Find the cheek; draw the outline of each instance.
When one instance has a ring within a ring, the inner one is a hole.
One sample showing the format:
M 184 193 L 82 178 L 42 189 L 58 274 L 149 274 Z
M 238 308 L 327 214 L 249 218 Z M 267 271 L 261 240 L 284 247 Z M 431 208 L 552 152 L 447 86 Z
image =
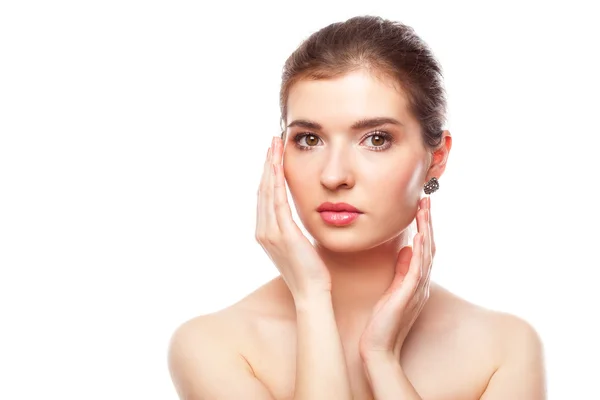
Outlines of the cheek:
M 302 164 L 293 158 L 286 160 L 284 160 L 283 167 L 284 176 L 291 195 L 296 198 L 306 192 L 305 187 L 309 185 L 312 179 L 307 179 L 308 176 L 314 176 L 311 172 L 304 168 Z
M 424 170 L 419 162 L 412 165 L 398 165 L 388 170 L 380 176 L 373 183 L 377 187 L 373 188 L 374 192 L 379 193 L 377 197 L 394 203 L 398 207 L 403 208 L 411 208 L 418 203 L 421 193 Z
M 305 163 L 298 162 L 292 159 L 283 162 L 283 170 L 290 196 L 289 202 L 291 207 L 295 208 L 297 214 L 302 221 L 306 220 L 311 210 L 311 206 L 314 206 L 315 198 L 315 179 L 314 171 L 307 170 Z

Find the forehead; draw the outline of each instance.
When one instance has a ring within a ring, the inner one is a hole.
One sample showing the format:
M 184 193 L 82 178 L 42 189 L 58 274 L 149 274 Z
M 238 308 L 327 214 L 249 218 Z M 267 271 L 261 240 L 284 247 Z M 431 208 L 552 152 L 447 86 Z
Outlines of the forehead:
M 288 122 L 299 118 L 306 118 L 320 123 L 325 127 L 346 126 L 358 119 L 368 117 L 391 117 L 399 120 L 406 126 L 417 124 L 409 113 L 406 95 L 394 80 L 381 76 L 375 76 L 367 71 L 359 70 L 332 79 L 312 80 L 300 80 L 291 87 L 288 98 L 286 119 Z

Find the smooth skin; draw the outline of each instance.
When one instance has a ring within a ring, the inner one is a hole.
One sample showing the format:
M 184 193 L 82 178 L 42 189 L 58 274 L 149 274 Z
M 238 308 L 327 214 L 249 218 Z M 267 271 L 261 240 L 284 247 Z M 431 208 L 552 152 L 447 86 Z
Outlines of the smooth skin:
M 258 193 L 256 238 L 280 272 L 279 276 L 225 309 L 187 321 L 174 332 L 169 349 L 169 366 L 175 387 L 181 399 L 275 399 L 326 398 L 381 399 L 386 398 L 427 399 L 546 399 L 542 342 L 534 329 L 525 321 L 513 315 L 488 310 L 456 296 L 429 279 L 435 253 L 430 198 L 421 198 L 422 185 L 432 176 L 442 176 L 451 146 L 450 132 L 444 131 L 444 141 L 433 153 L 422 146 L 419 124 L 409 113 L 405 96 L 393 82 L 360 70 L 335 79 L 297 82 L 289 93 L 287 122 L 310 119 L 322 125 L 319 130 L 297 125 L 288 128 L 283 139 L 274 138 L 268 153 Z M 314 208 L 324 201 L 351 203 L 364 212 L 351 226 L 340 228 L 325 225 Z M 352 129 L 351 124 L 364 118 L 381 116 L 392 117 L 403 124 Z M 301 221 L 316 241 L 313 246 L 294 223 L 285 190 L 286 181 Z M 375 149 L 382 144 L 380 138 L 367 137 L 379 129 L 389 132 L 393 139 L 382 152 Z M 418 233 L 409 247 L 406 227 L 416 218 Z M 296 138 L 307 131 L 314 137 Z

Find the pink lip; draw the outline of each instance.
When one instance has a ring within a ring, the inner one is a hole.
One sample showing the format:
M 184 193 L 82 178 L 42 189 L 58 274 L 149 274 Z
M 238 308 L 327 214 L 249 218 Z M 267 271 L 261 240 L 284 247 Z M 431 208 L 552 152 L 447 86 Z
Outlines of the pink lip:
M 335 203 L 325 202 L 320 205 L 317 209 L 318 212 L 327 211 L 343 212 L 362 213 L 362 212 L 351 205 L 346 203 Z
M 350 224 L 359 217 L 361 213 L 354 212 L 340 211 L 339 212 L 333 211 L 321 211 L 320 214 L 322 218 L 326 223 L 337 226 L 342 226 Z
M 325 202 L 318 207 L 317 210 L 320 214 L 322 218 L 326 223 L 337 226 L 342 226 L 350 224 L 359 217 L 362 212 L 348 203 L 335 203 Z

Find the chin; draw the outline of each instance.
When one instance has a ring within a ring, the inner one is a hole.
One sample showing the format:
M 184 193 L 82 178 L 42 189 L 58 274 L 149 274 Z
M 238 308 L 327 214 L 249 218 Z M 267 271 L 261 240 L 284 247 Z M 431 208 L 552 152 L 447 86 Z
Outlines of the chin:
M 339 231 L 319 232 L 315 232 L 315 234 L 311 234 L 315 240 L 315 244 L 332 252 L 341 253 L 352 253 L 364 251 L 374 247 L 372 243 L 367 242 L 364 234 L 361 236 L 359 232 Z
M 369 250 L 387 243 L 393 244 L 393 239 L 399 239 L 403 232 L 407 231 L 408 225 L 401 221 L 393 221 L 398 224 L 382 225 L 377 227 L 364 225 L 366 221 L 358 219 L 349 225 L 343 226 L 332 226 L 324 222 L 319 215 L 304 225 L 307 230 L 314 239 L 315 244 L 332 252 L 341 253 L 354 253 Z M 398 225 L 397 229 L 392 225 Z
M 361 227 L 356 221 L 349 225 L 340 227 L 329 225 L 322 221 L 319 215 L 318 220 L 314 220 L 309 224 L 305 226 L 307 230 L 314 239 L 315 244 L 332 252 L 341 253 L 352 253 L 364 251 L 374 247 L 379 243 L 375 238 L 365 234 L 366 227 Z

